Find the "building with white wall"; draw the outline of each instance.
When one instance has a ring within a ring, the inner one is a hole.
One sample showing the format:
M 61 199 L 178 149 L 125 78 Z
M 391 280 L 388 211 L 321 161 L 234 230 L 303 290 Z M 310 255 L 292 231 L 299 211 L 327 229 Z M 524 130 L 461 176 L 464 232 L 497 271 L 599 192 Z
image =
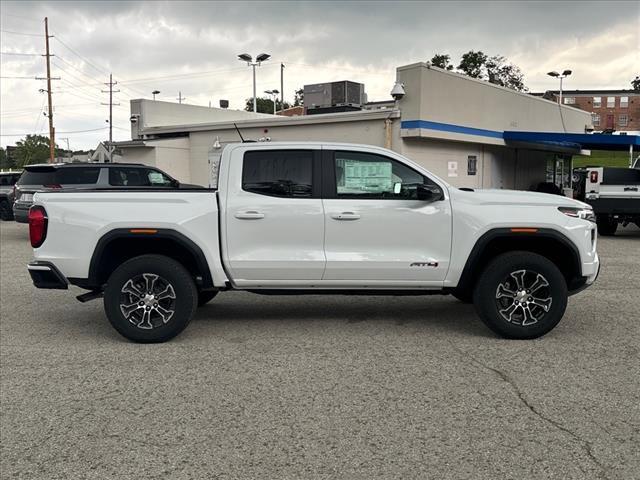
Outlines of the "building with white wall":
M 505 138 L 505 132 L 553 132 L 582 133 L 591 128 L 591 116 L 587 112 L 433 67 L 424 62 L 397 68 L 397 80 L 403 84 L 406 94 L 392 108 L 288 117 L 145 100 L 131 100 L 132 141 L 116 143 L 124 156 L 124 161 L 145 163 L 161 168 L 181 181 L 206 185 L 208 181 L 208 152 L 216 140 L 222 144 L 240 141 L 237 127 L 245 139 L 268 141 L 324 141 L 361 143 L 387 147 L 409 157 L 455 186 L 478 188 L 502 188 L 529 189 L 541 182 L 552 182 L 567 188 L 570 184 L 571 155 L 581 153 L 580 146 L 555 143 L 513 142 Z

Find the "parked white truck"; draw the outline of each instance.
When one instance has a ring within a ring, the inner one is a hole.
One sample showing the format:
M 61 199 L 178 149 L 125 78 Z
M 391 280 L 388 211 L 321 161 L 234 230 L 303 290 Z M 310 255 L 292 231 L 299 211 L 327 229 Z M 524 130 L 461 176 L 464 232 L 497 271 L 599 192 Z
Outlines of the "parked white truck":
M 212 188 L 199 190 L 157 190 L 150 189 L 38 192 L 28 218 L 35 260 L 27 266 L 36 288 L 67 288 L 69 283 L 90 291 L 77 297 L 82 301 L 103 296 L 106 315 L 117 331 L 136 342 L 162 342 L 176 336 L 187 326 L 195 310 L 223 290 L 242 290 L 264 294 L 368 294 L 401 295 L 451 294 L 466 302 L 472 301 L 480 318 L 495 332 L 507 338 L 536 338 L 550 331 L 563 317 L 569 296 L 591 284 L 599 274 L 595 215 L 587 204 L 559 196 L 532 192 L 494 190 L 478 191 L 456 188 L 401 155 L 382 148 L 357 144 L 306 143 L 244 143 L 228 145 L 211 158 Z

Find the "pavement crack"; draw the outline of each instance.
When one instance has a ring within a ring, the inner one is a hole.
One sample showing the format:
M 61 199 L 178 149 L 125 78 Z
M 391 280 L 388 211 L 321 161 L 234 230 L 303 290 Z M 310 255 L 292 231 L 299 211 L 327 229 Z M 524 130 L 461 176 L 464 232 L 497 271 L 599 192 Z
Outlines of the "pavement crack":
M 545 415 L 532 404 L 528 400 L 515 381 L 508 375 L 504 372 L 488 365 L 479 360 L 472 355 L 456 346 L 453 342 L 449 342 L 456 351 L 462 356 L 483 369 L 494 374 L 510 387 L 510 388 L 524 406 L 539 419 L 569 436 L 579 444 L 584 452 L 590 460 L 599 470 L 598 477 L 603 480 L 607 479 L 605 466 L 598 460 L 593 451 L 593 447 L 591 443 L 581 437 L 576 433 L 555 420 Z

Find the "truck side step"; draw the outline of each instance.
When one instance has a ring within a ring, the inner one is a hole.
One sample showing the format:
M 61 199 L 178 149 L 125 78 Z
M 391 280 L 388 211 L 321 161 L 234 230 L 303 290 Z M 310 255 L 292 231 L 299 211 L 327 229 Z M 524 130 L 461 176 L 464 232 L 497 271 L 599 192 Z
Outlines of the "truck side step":
M 82 303 L 85 303 L 91 300 L 102 298 L 104 293 L 103 291 L 91 291 L 77 296 L 76 299 Z

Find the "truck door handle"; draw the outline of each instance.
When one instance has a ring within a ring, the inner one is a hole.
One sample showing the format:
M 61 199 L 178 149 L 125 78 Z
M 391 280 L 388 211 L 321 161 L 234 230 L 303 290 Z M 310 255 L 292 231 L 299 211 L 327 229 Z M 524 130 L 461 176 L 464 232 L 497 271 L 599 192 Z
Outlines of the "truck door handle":
M 343 213 L 336 214 L 332 214 L 331 217 L 336 220 L 356 220 L 360 219 L 360 215 L 356 213 L 352 212 L 341 212 Z
M 262 219 L 266 216 L 264 214 L 257 211 L 246 211 L 244 212 L 237 212 L 235 215 L 236 218 L 241 219 L 249 219 L 251 220 Z

